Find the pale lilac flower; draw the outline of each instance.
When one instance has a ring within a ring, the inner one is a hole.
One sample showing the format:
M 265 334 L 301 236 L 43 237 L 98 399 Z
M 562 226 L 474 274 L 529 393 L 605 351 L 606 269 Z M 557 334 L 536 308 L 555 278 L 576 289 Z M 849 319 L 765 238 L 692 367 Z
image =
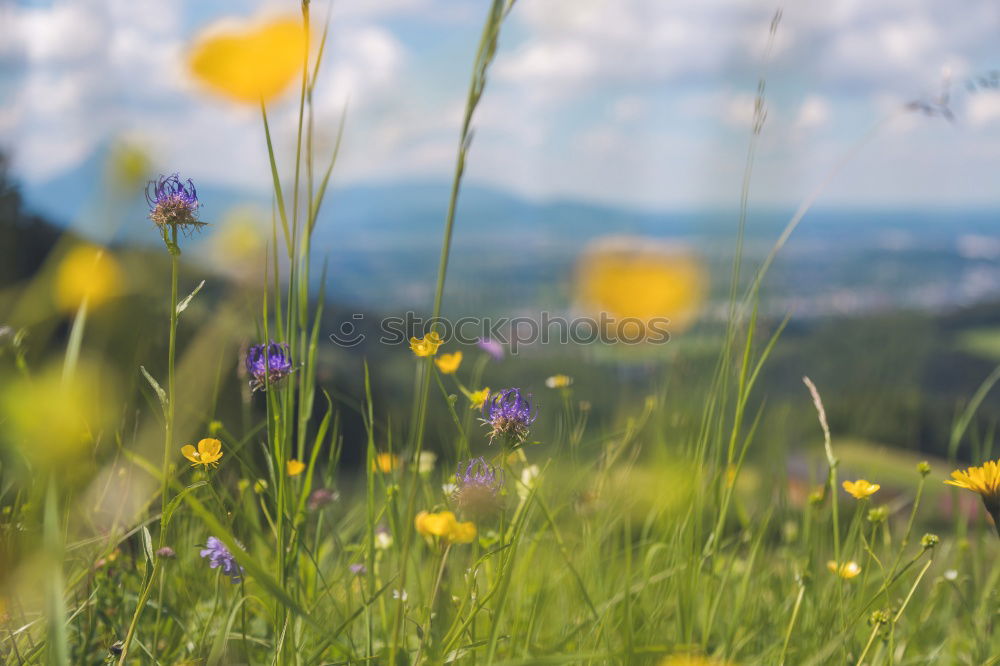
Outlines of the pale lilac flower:
M 503 360 L 505 352 L 503 346 L 498 342 L 494 340 L 486 338 L 480 338 L 477 343 L 478 347 L 492 357 L 496 361 Z
M 223 542 L 213 536 L 209 536 L 204 547 L 200 552 L 200 556 L 204 558 L 208 558 L 210 568 L 221 568 L 223 574 L 229 576 L 232 582 L 236 584 L 241 582 L 244 569 L 236 562 L 235 558 Z

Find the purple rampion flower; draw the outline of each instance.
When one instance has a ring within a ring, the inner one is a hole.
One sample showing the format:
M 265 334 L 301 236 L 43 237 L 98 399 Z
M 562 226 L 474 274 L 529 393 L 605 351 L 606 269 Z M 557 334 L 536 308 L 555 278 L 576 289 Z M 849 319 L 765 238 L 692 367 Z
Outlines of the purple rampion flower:
M 537 410 L 533 409 L 531 402 L 531 394 L 522 394 L 519 388 L 509 388 L 490 394 L 484 402 L 482 410 L 484 424 L 492 427 L 489 435 L 491 443 L 497 436 L 501 436 L 508 444 L 521 444 L 527 436 L 530 426 L 537 417 Z
M 252 390 L 264 389 L 268 384 L 275 384 L 283 379 L 293 371 L 288 344 L 284 343 L 279 344 L 272 341 L 267 344 L 252 345 L 248 350 L 245 359 L 246 370 L 250 376 L 250 385 Z
M 307 505 L 310 511 L 316 511 L 333 502 L 339 498 L 339 495 L 336 491 L 324 488 L 318 488 L 311 493 L 308 499 Z
M 363 575 L 367 572 L 366 566 L 362 563 L 350 564 L 349 569 L 351 573 L 357 576 Z
M 494 340 L 486 338 L 480 338 L 477 343 L 478 347 L 492 357 L 496 361 L 503 360 L 505 352 L 503 346 L 498 342 Z
M 207 540 L 205 546 L 200 552 L 200 556 L 209 559 L 209 566 L 213 569 L 221 567 L 223 573 L 231 578 L 232 583 L 237 584 L 241 582 L 244 570 L 236 561 L 234 557 L 225 544 L 215 537 L 210 535 Z
M 204 226 L 206 224 L 197 219 L 197 211 L 201 204 L 198 199 L 196 188 L 191 180 L 182 181 L 176 173 L 169 176 L 161 176 L 157 181 L 150 181 L 147 185 L 145 195 L 150 208 L 149 218 L 161 228 L 170 227 L 179 227 L 183 228 Z
M 503 475 L 502 471 L 491 465 L 483 457 L 477 457 L 464 464 L 460 464 L 456 476 L 456 489 L 452 495 L 452 499 L 460 510 L 469 513 L 478 518 L 494 513 L 503 507 L 503 499 L 500 493 L 503 486 Z

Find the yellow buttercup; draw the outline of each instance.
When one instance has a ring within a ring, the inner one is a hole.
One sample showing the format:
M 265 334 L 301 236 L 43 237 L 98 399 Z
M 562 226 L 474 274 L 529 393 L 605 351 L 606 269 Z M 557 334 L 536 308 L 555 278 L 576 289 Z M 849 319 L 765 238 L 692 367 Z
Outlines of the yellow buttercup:
M 189 54 L 189 67 L 195 77 L 213 91 L 235 101 L 253 104 L 271 100 L 287 90 L 292 82 L 301 75 L 304 62 L 306 43 L 306 32 L 300 20 L 286 17 L 243 28 L 234 27 L 227 30 L 214 30 L 205 33 L 197 39 Z
M 202 465 L 206 467 L 216 465 L 223 456 L 221 440 L 209 438 L 204 438 L 199 441 L 196 450 L 195 446 L 189 444 L 182 447 L 181 451 L 185 458 L 192 462 L 192 466 Z

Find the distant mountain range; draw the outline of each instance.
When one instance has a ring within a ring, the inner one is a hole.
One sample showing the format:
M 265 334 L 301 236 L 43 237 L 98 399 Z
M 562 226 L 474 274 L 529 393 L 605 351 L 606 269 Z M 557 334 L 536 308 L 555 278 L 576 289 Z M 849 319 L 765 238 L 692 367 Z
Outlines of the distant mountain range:
M 1000 298 L 1000 210 L 875 210 L 819 209 L 808 214 L 773 268 L 767 303 L 776 310 L 794 309 L 799 316 L 899 308 L 937 309 Z M 627 234 L 676 240 L 693 247 L 705 257 L 719 287 L 727 283 L 738 217 L 735 211 L 643 211 L 567 200 L 533 201 L 481 185 L 467 184 L 462 189 L 454 234 L 447 300 L 456 311 L 506 311 L 564 307 L 575 258 L 588 242 L 608 234 Z M 432 297 L 450 185 L 444 182 L 387 182 L 334 188 L 327 196 L 315 236 L 315 252 L 329 261 L 328 293 L 336 300 L 379 310 L 426 309 Z M 103 159 L 97 154 L 85 165 L 53 180 L 22 187 L 27 205 L 50 219 L 115 242 L 132 243 L 157 242 L 146 221 L 146 205 L 141 196 L 113 201 L 102 195 Z M 250 204 L 270 212 L 271 192 L 241 191 L 204 184 L 198 188 L 205 220 L 219 219 L 233 207 Z M 758 264 L 790 217 L 791 211 L 750 211 L 746 248 L 747 266 Z M 213 234 L 210 226 L 193 244 L 203 244 Z M 110 233 L 108 220 L 120 220 Z

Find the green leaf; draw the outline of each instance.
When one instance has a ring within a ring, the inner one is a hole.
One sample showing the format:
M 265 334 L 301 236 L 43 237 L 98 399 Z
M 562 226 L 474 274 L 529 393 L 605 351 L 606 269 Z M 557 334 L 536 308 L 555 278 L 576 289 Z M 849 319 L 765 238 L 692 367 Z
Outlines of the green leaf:
M 154 566 L 154 553 L 152 545 L 152 541 L 150 533 L 147 527 L 144 524 L 141 528 L 141 533 L 143 549 L 150 566 Z
M 176 313 L 179 315 L 186 309 L 194 297 L 202 288 L 205 284 L 205 280 L 202 280 L 194 290 L 190 294 L 177 304 L 176 309 Z
M 201 486 L 207 485 L 207 481 L 198 481 L 186 487 L 176 496 L 171 500 L 166 509 L 162 518 L 164 529 L 168 525 L 174 512 L 187 493 Z
M 145 368 L 146 367 L 140 365 L 140 370 L 158 397 L 162 407 L 165 409 L 167 407 L 168 403 L 166 392 Z

